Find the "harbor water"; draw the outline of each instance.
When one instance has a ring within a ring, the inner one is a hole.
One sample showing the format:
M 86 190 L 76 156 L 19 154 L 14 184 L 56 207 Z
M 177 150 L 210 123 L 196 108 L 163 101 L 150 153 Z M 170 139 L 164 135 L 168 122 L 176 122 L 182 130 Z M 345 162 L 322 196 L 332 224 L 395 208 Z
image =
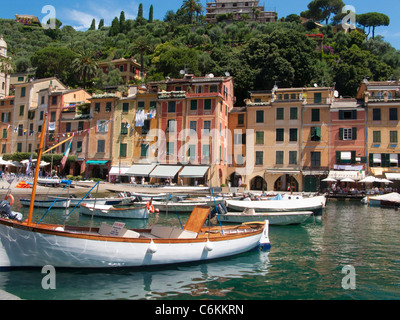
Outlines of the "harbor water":
M 374 300 L 400 299 L 400 211 L 393 209 L 385 209 L 368 207 L 355 201 L 328 201 L 327 207 L 321 216 L 311 217 L 305 224 L 290 226 L 270 226 L 271 249 L 266 252 L 255 251 L 228 258 L 208 262 L 156 267 L 117 269 L 110 270 L 56 269 L 55 280 L 55 289 L 44 288 L 41 283 L 47 274 L 40 269 L 0 270 L 0 289 L 27 300 L 84 300 L 127 299 L 174 300 L 292 300 L 297 299 L 324 300 L 333 299 L 356 300 Z M 179 225 L 185 222 L 189 215 L 177 215 L 172 211 L 168 215 L 161 213 L 158 218 L 152 217 L 148 222 L 124 221 L 129 227 L 142 227 L 156 223 Z M 89 225 L 91 221 L 90 217 L 84 217 L 75 212 L 68 219 L 68 224 L 78 224 Z M 63 209 L 48 214 L 42 222 L 60 222 L 64 215 Z M 37 222 L 46 210 L 41 210 L 35 218 Z M 99 225 L 102 220 L 94 218 L 93 225 Z

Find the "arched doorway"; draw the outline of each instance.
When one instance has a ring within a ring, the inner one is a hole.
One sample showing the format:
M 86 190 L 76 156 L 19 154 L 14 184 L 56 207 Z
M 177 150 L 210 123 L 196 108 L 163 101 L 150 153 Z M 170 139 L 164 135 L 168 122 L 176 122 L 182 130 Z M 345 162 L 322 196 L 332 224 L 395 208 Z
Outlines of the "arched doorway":
M 283 175 L 276 180 L 274 184 L 274 190 L 277 191 L 287 191 L 298 192 L 299 190 L 298 182 L 297 181 L 292 175 L 286 174 L 287 175 Z
M 229 178 L 231 185 L 231 187 L 239 187 L 239 184 L 244 182 L 243 181 L 242 176 L 238 174 L 235 172 L 233 172 L 230 176 L 230 180 Z
M 250 182 L 250 189 L 253 190 L 267 190 L 267 184 L 264 179 L 260 176 L 255 176 Z

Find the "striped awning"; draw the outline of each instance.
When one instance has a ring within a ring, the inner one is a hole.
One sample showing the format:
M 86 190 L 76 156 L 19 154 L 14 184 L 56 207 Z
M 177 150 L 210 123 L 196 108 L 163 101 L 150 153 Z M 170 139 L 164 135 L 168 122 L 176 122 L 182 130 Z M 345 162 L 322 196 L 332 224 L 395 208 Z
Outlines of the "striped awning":
M 175 176 L 182 167 L 183 166 L 174 166 L 162 165 L 158 165 L 149 175 L 150 177 L 159 178 L 171 178 L 175 177 Z
M 202 178 L 207 172 L 209 168 L 209 166 L 185 166 L 179 174 L 179 177 L 184 178 Z
M 144 177 L 148 177 L 149 175 L 153 170 L 156 166 L 156 164 L 134 164 L 127 170 L 125 174 L 131 176 L 137 176 Z

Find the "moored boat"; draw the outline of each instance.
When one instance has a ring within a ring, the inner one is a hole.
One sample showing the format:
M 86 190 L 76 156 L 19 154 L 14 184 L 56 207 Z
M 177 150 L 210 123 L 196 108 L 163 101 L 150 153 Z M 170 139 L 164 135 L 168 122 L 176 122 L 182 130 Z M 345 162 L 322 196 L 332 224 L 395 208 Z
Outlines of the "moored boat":
M 70 206 L 70 200 L 68 199 L 54 199 L 52 200 L 35 200 L 34 203 L 34 207 L 47 208 L 51 207 L 54 208 L 65 208 Z M 20 201 L 21 205 L 26 206 L 30 206 L 31 200 L 32 199 L 20 199 Z
M 79 213 L 86 215 L 94 216 L 99 217 L 116 218 L 129 219 L 149 219 L 149 211 L 146 206 L 136 207 L 117 207 L 110 205 L 103 205 L 84 203 L 80 203 Z
M 390 207 L 396 207 L 396 208 L 400 207 L 400 194 L 395 192 L 390 193 L 381 195 L 369 196 L 365 197 L 362 202 L 369 205 L 369 206 Z
M 325 196 L 316 196 L 314 197 L 304 198 L 300 199 L 278 200 L 260 200 L 256 201 L 244 200 L 226 200 L 226 203 L 229 210 L 241 212 L 246 209 L 253 209 L 257 212 L 276 212 L 299 211 L 312 211 L 319 214 L 326 204 L 326 200 Z
M 111 205 L 128 204 L 132 202 L 132 198 L 116 198 L 112 197 L 104 198 L 86 198 L 83 200 L 80 198 L 74 198 L 58 197 L 58 199 L 63 200 L 70 200 L 70 206 L 75 206 L 82 202 L 83 203 L 90 203 L 94 204 L 95 203 L 101 205 Z M 48 196 L 48 199 L 54 201 L 57 197 L 53 196 Z
M 243 212 L 229 212 L 220 215 L 221 222 L 232 223 L 242 223 L 254 221 L 261 221 L 268 220 L 270 225 L 290 225 L 301 224 L 305 222 L 309 217 L 313 215 L 312 211 L 285 212 L 255 212 L 254 209 L 250 209 Z

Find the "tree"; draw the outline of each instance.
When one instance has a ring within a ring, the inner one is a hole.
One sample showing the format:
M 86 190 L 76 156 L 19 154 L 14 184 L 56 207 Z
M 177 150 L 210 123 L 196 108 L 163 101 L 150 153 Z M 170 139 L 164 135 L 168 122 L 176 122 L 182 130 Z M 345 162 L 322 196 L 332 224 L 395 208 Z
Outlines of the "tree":
M 197 13 L 197 21 L 198 19 L 198 14 L 202 11 L 202 7 L 198 0 L 184 0 L 183 4 L 181 8 L 187 10 L 188 14 L 189 12 L 190 20 L 190 24 L 193 24 L 193 17 L 194 13 Z
M 328 25 L 330 19 L 332 14 L 338 14 L 345 5 L 342 0 L 314 0 L 308 4 L 308 10 L 300 14 L 306 18 L 312 19 L 315 21 L 325 21 L 326 25 Z
M 151 23 L 153 22 L 153 5 L 151 5 L 150 8 L 149 14 L 149 18 L 148 22 Z
M 143 5 L 144 4 L 140 3 L 138 9 L 138 11 L 137 18 L 143 18 Z
M 134 42 L 131 48 L 131 50 L 133 53 L 138 51 L 140 53 L 141 69 L 141 76 L 143 79 L 144 75 L 144 54 L 149 51 L 153 49 L 152 41 L 149 37 L 143 36 L 139 36 Z
M 95 30 L 96 29 L 95 24 L 95 19 L 93 19 L 90 27 L 89 30 Z
M 104 25 L 104 19 L 101 19 L 98 26 L 98 30 L 100 30 Z
M 365 31 L 365 28 L 369 28 L 368 36 L 370 33 L 372 27 L 372 37 L 374 40 L 375 36 L 375 28 L 381 26 L 388 26 L 390 23 L 390 18 L 386 15 L 381 13 L 375 12 L 372 12 L 368 13 L 357 15 L 357 21 L 359 25 L 363 26 Z
M 112 24 L 109 30 L 109 36 L 113 37 L 114 36 L 118 35 L 120 32 L 120 25 L 119 21 L 117 17 L 115 17 L 112 22 Z
M 79 78 L 82 82 L 82 86 L 84 89 L 86 88 L 87 78 L 92 78 L 96 75 L 98 64 L 95 58 L 95 54 L 90 50 L 86 49 L 82 49 L 77 52 L 78 56 L 74 59 L 72 63 L 72 67 L 75 72 Z
M 126 22 L 125 15 L 124 11 L 121 11 L 120 15 L 119 24 L 120 22 L 119 32 L 122 33 L 126 31 Z

